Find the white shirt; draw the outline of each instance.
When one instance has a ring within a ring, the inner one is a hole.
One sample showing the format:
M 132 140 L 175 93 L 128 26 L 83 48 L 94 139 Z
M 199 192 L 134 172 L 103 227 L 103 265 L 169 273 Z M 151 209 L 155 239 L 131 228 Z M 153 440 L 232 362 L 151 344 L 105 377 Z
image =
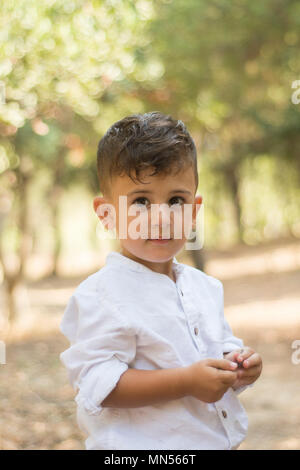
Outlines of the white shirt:
M 235 391 L 230 387 L 220 400 L 214 403 L 206 403 L 190 396 L 162 403 L 134 408 L 122 408 L 102 407 L 101 403 L 116 385 L 121 375 L 129 368 L 149 370 L 184 367 L 205 358 L 223 358 L 223 353 L 244 347 L 243 341 L 235 337 L 224 316 L 222 282 L 193 267 L 178 262 L 173 257 L 173 271 L 176 277 L 176 283 L 167 275 L 158 273 L 116 251 L 111 251 L 106 258 L 106 265 L 79 284 L 68 302 L 60 327 L 61 331 L 71 343 L 69 348 L 60 354 L 60 359 L 67 369 L 70 382 L 77 394 L 75 398 L 77 405 L 77 419 L 80 429 L 87 434 L 86 449 L 114 449 L 119 450 L 156 449 L 234 449 L 242 442 L 246 435 L 248 424 L 247 415 L 237 396 L 246 386 Z

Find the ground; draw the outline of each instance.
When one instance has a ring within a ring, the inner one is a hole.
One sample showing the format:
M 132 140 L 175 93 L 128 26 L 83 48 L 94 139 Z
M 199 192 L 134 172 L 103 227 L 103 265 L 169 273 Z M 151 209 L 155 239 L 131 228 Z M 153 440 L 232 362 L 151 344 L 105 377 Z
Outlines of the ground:
M 225 315 L 235 334 L 260 353 L 263 359 L 263 372 L 254 387 L 243 392 L 239 397 L 247 412 L 249 421 L 249 433 L 239 449 L 300 449 L 300 406 L 299 395 L 300 373 L 300 350 L 293 349 L 293 342 L 300 341 L 300 240 L 286 240 L 257 247 L 236 247 L 226 251 L 205 251 L 206 264 L 205 272 L 223 281 L 225 296 Z M 14 328 L 6 339 L 6 364 L 0 366 L 0 449 L 84 449 L 84 436 L 76 426 L 74 393 L 68 381 L 66 372 L 59 360 L 59 354 L 69 346 L 57 328 L 67 301 L 76 286 L 86 275 L 71 279 L 52 278 L 29 283 L 27 288 L 19 291 L 19 300 L 25 306 L 26 314 L 19 318 Z M 179 261 L 191 264 L 191 260 L 183 256 L 177 256 Z

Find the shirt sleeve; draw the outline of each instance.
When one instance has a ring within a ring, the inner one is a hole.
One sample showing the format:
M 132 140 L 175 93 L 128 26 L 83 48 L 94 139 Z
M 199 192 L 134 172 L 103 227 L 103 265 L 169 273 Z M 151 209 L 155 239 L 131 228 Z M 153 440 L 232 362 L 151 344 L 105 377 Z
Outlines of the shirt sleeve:
M 228 353 L 237 349 L 240 349 L 244 347 L 243 340 L 235 336 L 234 335 L 230 326 L 224 315 L 224 290 L 222 282 L 220 280 L 221 294 L 221 313 L 223 324 L 223 354 Z M 240 387 L 234 391 L 237 395 L 239 394 L 248 388 L 253 386 L 255 384 L 251 384 Z
M 77 393 L 75 400 L 79 406 L 83 406 L 88 414 L 97 415 L 103 410 L 101 403 L 114 388 L 122 375 L 128 368 L 136 353 L 136 338 L 133 330 L 128 326 L 124 317 L 108 296 L 102 295 L 96 290 L 89 291 L 79 290 L 73 294 L 68 303 L 59 330 L 66 336 L 70 343 L 70 347 L 60 354 L 60 359 L 67 369 L 70 383 Z

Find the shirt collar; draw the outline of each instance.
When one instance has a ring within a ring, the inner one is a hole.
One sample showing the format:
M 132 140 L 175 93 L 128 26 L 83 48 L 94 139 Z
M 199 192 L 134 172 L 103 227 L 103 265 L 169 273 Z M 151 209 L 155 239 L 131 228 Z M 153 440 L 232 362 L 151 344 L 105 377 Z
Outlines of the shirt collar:
M 111 251 L 106 257 L 106 264 L 113 264 L 126 266 L 130 269 L 137 272 L 145 272 L 155 274 L 159 274 L 142 264 L 129 258 L 117 251 Z M 178 262 L 174 255 L 173 260 L 173 265 L 172 265 L 174 272 L 178 275 L 183 271 L 184 265 Z

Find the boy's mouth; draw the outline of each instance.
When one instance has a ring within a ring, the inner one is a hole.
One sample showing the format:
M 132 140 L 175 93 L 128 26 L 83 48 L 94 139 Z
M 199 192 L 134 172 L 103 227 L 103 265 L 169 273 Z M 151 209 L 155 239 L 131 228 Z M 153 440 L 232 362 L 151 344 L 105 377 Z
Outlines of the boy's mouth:
M 165 244 L 171 241 L 173 239 L 171 238 L 158 238 L 154 239 L 148 239 L 148 241 L 159 244 Z

